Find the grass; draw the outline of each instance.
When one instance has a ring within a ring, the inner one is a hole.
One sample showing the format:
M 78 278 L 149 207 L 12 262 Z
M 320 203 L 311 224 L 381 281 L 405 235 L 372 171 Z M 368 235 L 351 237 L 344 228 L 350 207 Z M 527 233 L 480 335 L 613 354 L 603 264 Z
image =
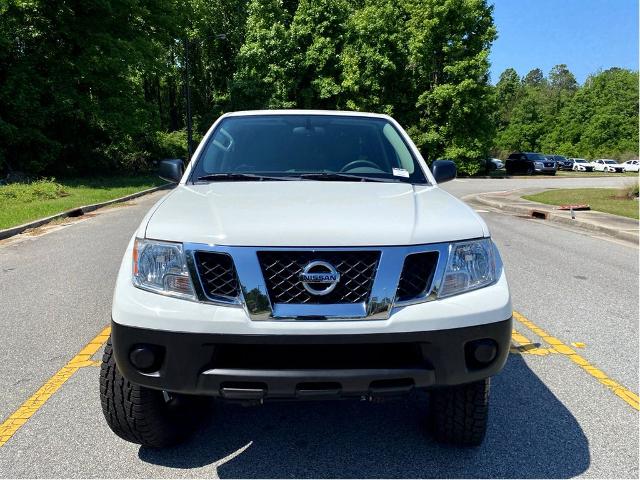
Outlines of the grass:
M 623 216 L 635 219 L 639 219 L 639 203 L 637 199 L 633 199 L 634 191 L 637 196 L 637 186 L 632 185 L 623 189 L 599 188 L 569 189 L 555 189 L 532 195 L 523 196 L 525 199 L 551 205 L 587 204 L 590 205 L 592 210 Z
M 556 175 L 563 177 L 637 177 L 639 173 L 635 172 L 614 173 L 596 172 L 590 172 L 568 171 L 557 171 Z
M 44 179 L 28 183 L 16 183 L 5 185 L 0 185 L 0 229 L 8 228 L 75 208 L 114 199 L 167 183 L 155 176 L 148 175 L 144 176 L 110 177 L 102 178 L 54 180 L 56 179 Z

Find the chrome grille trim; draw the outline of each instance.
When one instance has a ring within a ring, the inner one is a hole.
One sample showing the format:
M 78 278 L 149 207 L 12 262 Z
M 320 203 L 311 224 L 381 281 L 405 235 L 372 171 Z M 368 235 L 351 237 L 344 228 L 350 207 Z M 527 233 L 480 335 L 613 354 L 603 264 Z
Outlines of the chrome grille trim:
M 370 295 L 380 256 L 380 250 L 369 250 L 348 251 L 336 250 L 283 251 L 261 250 L 257 253 L 272 303 L 293 304 L 354 304 L 366 302 Z M 313 295 L 307 291 L 299 280 L 299 276 L 305 266 L 315 260 L 325 261 L 332 265 L 340 273 L 340 280 L 335 288 L 327 295 Z
M 388 319 L 393 308 L 434 300 L 440 287 L 448 259 L 450 247 L 450 243 L 403 246 L 380 247 L 376 246 L 360 247 L 243 247 L 184 243 L 184 249 L 198 299 L 203 302 L 219 305 L 243 307 L 251 320 L 259 321 L 342 320 L 383 320 Z M 258 252 L 336 252 L 379 251 L 380 255 L 369 297 L 365 301 L 356 303 L 312 304 L 272 303 L 258 257 Z M 199 277 L 194 255 L 198 251 L 225 253 L 232 257 L 240 286 L 240 296 L 236 298 L 211 298 L 206 295 Z M 396 294 L 405 259 L 408 255 L 423 252 L 438 252 L 438 258 L 434 276 L 430 286 L 421 296 L 405 301 L 396 301 Z

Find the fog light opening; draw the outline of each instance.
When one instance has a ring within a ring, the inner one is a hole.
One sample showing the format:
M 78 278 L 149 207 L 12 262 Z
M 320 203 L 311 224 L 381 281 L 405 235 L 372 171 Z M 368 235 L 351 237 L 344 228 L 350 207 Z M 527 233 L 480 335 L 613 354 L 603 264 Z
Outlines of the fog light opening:
M 131 363 L 135 368 L 141 372 L 146 373 L 157 371 L 161 362 L 161 353 L 158 348 L 152 345 L 146 345 L 143 344 L 139 345 L 135 345 L 130 352 L 129 357 Z
M 496 359 L 498 352 L 498 346 L 494 339 L 481 339 L 469 342 L 465 347 L 465 357 L 468 368 L 473 369 L 477 369 L 484 368 L 491 364 Z

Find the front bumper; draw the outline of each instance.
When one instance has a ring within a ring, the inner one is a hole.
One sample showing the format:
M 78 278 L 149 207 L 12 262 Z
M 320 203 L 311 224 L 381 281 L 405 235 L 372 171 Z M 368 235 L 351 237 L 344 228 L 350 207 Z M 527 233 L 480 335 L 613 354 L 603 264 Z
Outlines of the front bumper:
M 238 400 L 286 399 L 297 398 L 302 399 L 347 396 L 373 396 L 402 393 L 413 389 L 467 383 L 494 375 L 503 368 L 509 351 L 512 327 L 512 319 L 468 327 L 423 332 L 331 335 L 249 335 L 172 332 L 127 326 L 112 322 L 112 341 L 117 365 L 124 376 L 134 383 L 151 388 L 183 393 L 208 395 Z M 142 371 L 132 363 L 132 351 L 146 347 L 156 356 L 153 365 Z M 492 360 L 479 362 L 476 354 L 478 345 L 496 348 Z

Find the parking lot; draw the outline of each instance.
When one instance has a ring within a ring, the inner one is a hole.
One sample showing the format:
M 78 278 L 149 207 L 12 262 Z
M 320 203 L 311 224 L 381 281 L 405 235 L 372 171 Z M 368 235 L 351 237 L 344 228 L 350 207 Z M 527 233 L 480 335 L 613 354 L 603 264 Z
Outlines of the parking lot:
M 36 237 L 25 235 L 0 243 L 0 392 L 0 477 L 362 477 L 638 477 L 638 379 L 638 246 L 605 237 L 474 205 L 488 224 L 501 252 L 510 283 L 515 311 L 513 345 L 505 370 L 492 380 L 490 426 L 485 443 L 477 449 L 462 449 L 436 444 L 426 430 L 427 395 L 416 393 L 406 399 L 377 403 L 350 401 L 267 404 L 261 407 L 215 404 L 196 435 L 186 444 L 166 450 L 150 450 L 119 440 L 103 421 L 98 392 L 99 360 L 110 316 L 111 297 L 120 259 L 131 234 L 149 207 L 164 193 L 158 192 L 124 205 L 57 226 Z M 461 179 L 446 185 L 447 190 L 460 197 L 474 193 L 550 185 L 559 187 L 620 186 L 630 181 L 625 177 L 595 178 L 538 178 L 514 180 Z

